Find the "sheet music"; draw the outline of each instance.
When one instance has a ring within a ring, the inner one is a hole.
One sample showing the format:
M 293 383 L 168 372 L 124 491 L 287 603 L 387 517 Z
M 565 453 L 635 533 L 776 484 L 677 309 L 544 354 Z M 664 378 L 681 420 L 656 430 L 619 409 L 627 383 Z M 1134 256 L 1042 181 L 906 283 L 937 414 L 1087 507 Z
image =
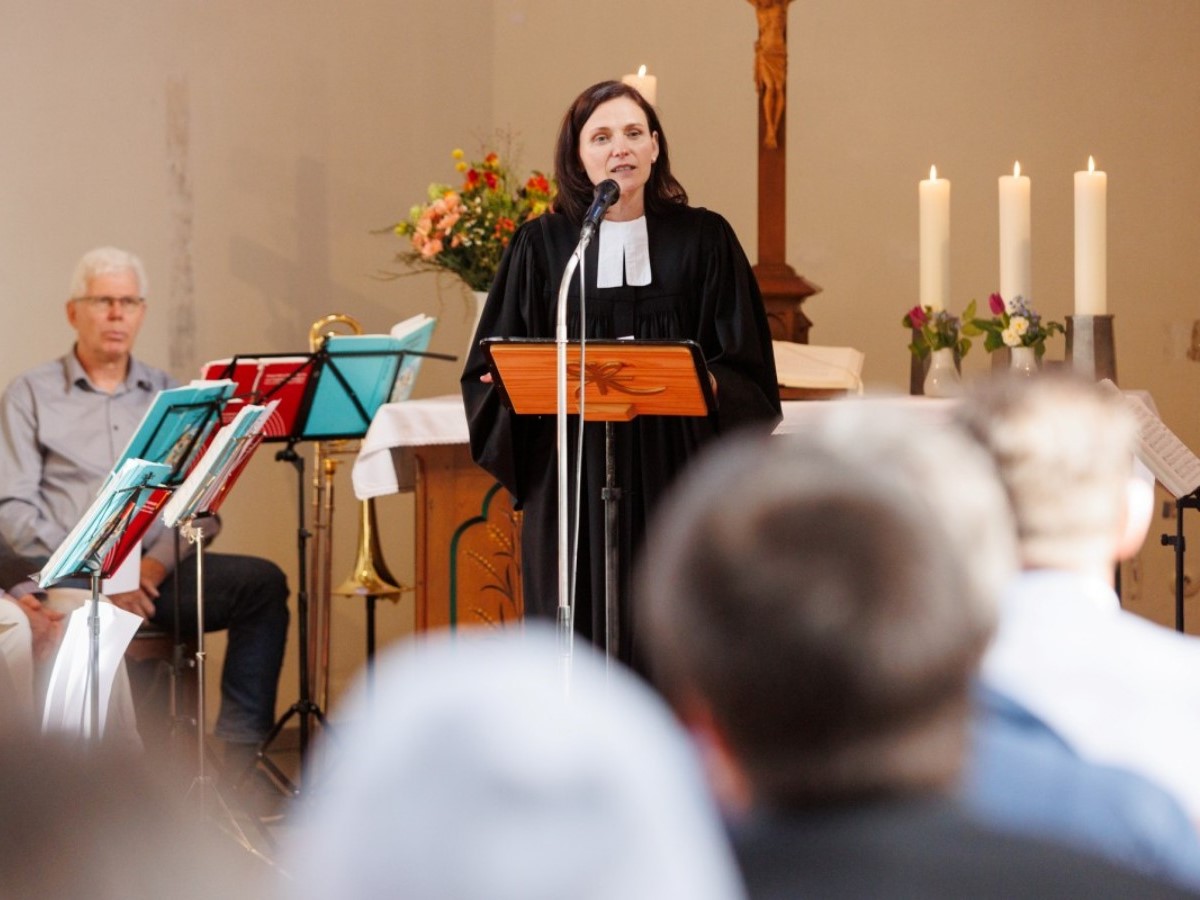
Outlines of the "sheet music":
M 1137 454 L 1158 480 L 1176 499 L 1186 496 L 1200 489 L 1200 458 L 1170 429 L 1142 398 L 1132 394 L 1121 392 L 1124 399 L 1137 418 L 1139 426 L 1139 434 Z M 1100 384 L 1107 389 L 1120 392 L 1111 380 L 1106 379 Z

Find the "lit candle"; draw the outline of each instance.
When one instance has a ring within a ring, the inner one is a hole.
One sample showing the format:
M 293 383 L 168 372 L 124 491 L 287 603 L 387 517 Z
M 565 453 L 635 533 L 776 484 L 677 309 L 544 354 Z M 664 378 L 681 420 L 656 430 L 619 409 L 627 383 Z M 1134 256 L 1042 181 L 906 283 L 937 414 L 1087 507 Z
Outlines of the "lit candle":
M 949 299 L 950 269 L 949 258 L 950 226 L 950 182 L 937 176 L 936 166 L 931 166 L 929 179 L 919 181 L 919 294 L 920 304 L 936 310 L 944 309 Z
M 1095 171 L 1094 159 L 1089 156 L 1088 171 L 1075 172 L 1074 178 L 1075 301 L 1074 310 L 1076 315 L 1106 315 L 1106 201 L 1107 173 Z
M 1030 301 L 1031 279 L 1031 257 L 1030 178 L 1020 175 L 1020 164 L 1016 162 L 1012 176 L 1000 176 L 999 181 L 1000 273 L 1000 293 L 1006 303 L 1010 303 L 1018 296 Z
M 648 75 L 646 66 L 642 64 L 636 74 L 628 74 L 622 77 L 622 82 L 637 89 L 649 104 L 656 105 L 657 77 L 652 75 Z

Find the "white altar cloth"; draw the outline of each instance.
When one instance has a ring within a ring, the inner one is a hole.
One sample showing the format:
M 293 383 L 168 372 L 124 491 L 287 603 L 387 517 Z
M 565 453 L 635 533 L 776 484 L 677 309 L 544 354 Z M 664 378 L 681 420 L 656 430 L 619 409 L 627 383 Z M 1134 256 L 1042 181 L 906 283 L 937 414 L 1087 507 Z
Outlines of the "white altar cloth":
M 361 500 L 413 489 L 412 460 L 406 448 L 439 444 L 468 444 L 469 437 L 464 406 L 460 394 L 435 397 L 383 405 L 373 419 L 352 469 L 352 480 L 356 496 Z M 783 418 L 773 433 L 784 434 L 801 432 L 837 404 L 858 402 L 885 403 L 912 411 L 913 415 L 934 420 L 945 416 L 954 401 L 898 395 L 884 398 L 851 396 L 843 399 L 816 401 L 787 401 L 782 404 Z

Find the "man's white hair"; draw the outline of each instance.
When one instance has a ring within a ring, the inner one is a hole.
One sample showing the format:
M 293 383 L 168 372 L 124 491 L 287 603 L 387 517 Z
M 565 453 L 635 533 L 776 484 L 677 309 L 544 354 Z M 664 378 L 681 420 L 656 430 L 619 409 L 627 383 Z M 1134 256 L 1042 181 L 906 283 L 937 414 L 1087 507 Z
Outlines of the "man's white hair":
M 107 246 L 93 249 L 84 254 L 78 262 L 71 282 L 70 299 L 77 299 L 88 295 L 88 282 L 97 276 L 125 272 L 133 272 L 139 284 L 139 295 L 145 297 L 148 291 L 148 285 L 143 263 L 137 255 L 115 247 Z

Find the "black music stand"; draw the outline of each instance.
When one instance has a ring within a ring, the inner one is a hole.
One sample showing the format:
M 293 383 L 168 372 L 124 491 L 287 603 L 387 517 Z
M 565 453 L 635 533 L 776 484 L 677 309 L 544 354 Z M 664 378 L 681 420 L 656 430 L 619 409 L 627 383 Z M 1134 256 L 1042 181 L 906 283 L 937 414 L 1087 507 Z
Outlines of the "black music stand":
M 1185 633 L 1185 605 L 1186 579 L 1185 563 L 1186 545 L 1183 526 L 1185 509 L 1200 509 L 1200 491 L 1195 491 L 1187 495 L 1175 499 L 1176 517 L 1176 529 L 1174 535 L 1163 534 L 1160 538 L 1162 546 L 1172 546 L 1174 555 L 1175 583 L 1175 631 Z
M 604 552 L 605 568 L 605 650 L 609 659 L 616 657 L 619 632 L 619 560 L 617 535 L 621 491 L 616 478 L 614 452 L 614 423 L 628 422 L 641 415 L 706 417 L 716 409 L 711 381 L 701 348 L 693 341 L 647 341 L 598 339 L 585 341 L 582 355 L 579 341 L 567 341 L 567 375 L 568 413 L 578 416 L 582 407 L 583 420 L 605 422 Z M 496 387 L 503 402 L 519 415 L 555 415 L 557 407 L 557 341 L 550 339 L 486 338 L 481 342 Z M 573 629 L 573 604 L 563 609 L 565 598 L 560 597 L 559 628 Z M 559 567 L 565 567 L 565 547 L 559 546 Z M 584 390 L 580 392 L 581 370 Z
M 267 751 L 293 716 L 299 719 L 300 772 L 304 770 L 310 739 L 310 719 L 328 729 L 327 717 L 311 696 L 308 652 L 309 600 L 308 589 L 307 542 L 312 534 L 306 529 L 304 459 L 295 449 L 299 442 L 363 438 L 377 410 L 387 400 L 405 357 L 414 356 L 453 360 L 454 356 L 402 348 L 338 351 L 329 347 L 336 335 L 326 335 L 318 349 L 309 354 L 267 354 L 234 356 L 230 368 L 241 358 L 272 359 L 289 358 L 299 360 L 294 370 L 254 401 L 266 403 L 301 379 L 304 387 L 293 419 L 284 421 L 285 433 L 267 432 L 264 441 L 286 441 L 286 446 L 275 454 L 275 460 L 291 463 L 296 471 L 297 497 L 297 563 L 299 586 L 297 590 L 299 697 L 276 722 L 257 751 L 257 762 L 265 767 L 277 784 L 296 797 L 300 788 L 267 755 Z

